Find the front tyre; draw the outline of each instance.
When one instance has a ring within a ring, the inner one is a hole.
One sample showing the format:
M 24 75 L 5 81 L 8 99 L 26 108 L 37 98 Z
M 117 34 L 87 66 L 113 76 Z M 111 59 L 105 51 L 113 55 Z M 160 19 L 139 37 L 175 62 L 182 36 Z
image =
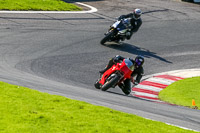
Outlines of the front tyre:
M 98 82 L 101 80 L 98 79 L 95 83 L 94 85 L 96 89 L 100 89 L 101 88 L 101 84 Z
M 101 41 L 100 43 L 103 45 L 104 45 L 104 43 L 110 40 L 112 35 L 113 35 L 113 31 L 110 31 L 110 33 L 109 31 Z
M 108 90 L 110 88 L 118 82 L 120 78 L 121 77 L 116 74 L 113 74 L 112 77 L 109 77 L 110 79 L 106 81 L 104 85 L 102 86 L 101 90 L 104 91 Z

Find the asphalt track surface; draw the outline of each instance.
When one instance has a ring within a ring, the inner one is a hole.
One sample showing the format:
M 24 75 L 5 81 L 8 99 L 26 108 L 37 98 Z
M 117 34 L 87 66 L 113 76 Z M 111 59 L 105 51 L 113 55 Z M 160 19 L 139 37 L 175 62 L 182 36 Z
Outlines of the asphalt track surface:
M 10 83 L 24 86 L 41 91 L 64 96 L 74 99 L 85 101 L 97 105 L 107 106 L 107 107 L 148 118 L 195 130 L 200 131 L 200 111 L 183 107 L 173 106 L 143 100 L 124 95 L 118 87 L 107 92 L 103 92 L 95 89 L 93 85 L 95 81 L 99 76 L 98 71 L 104 68 L 110 58 L 118 54 L 127 57 L 134 57 L 139 54 L 145 56 L 145 63 L 144 67 L 146 76 L 153 74 L 167 71 L 183 69 L 200 68 L 199 60 L 200 56 L 200 5 L 169 0 L 165 1 L 157 0 L 142 0 L 138 1 L 134 0 L 110 0 L 102 1 L 84 0 L 83 2 L 97 8 L 99 12 L 83 14 L 47 14 L 43 13 L 29 14 L 18 14 L 6 13 L 0 14 L 0 80 Z M 131 40 L 124 42 L 121 46 L 115 45 L 103 46 L 99 43 L 103 36 L 103 34 L 113 22 L 114 18 L 120 15 L 128 13 L 135 7 L 141 8 L 144 13 L 142 16 L 143 20 L 143 24 L 140 30 L 133 36 Z

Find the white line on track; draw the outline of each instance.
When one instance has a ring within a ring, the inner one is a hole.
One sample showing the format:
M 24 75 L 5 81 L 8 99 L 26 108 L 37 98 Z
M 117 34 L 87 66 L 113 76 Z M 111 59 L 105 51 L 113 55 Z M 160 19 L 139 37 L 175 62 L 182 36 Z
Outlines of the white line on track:
M 188 128 L 181 126 L 176 125 L 168 123 L 165 124 L 169 125 L 174 126 L 187 130 L 190 130 L 195 132 L 199 132 L 199 131 Z
M 89 8 L 91 9 L 87 11 L 0 11 L 0 13 L 31 13 L 29 14 L 38 13 L 53 13 L 51 14 L 56 13 L 62 14 L 69 13 L 91 13 L 99 11 L 96 9 L 96 8 L 86 4 L 78 2 L 75 3 L 77 4 L 88 7 Z
M 156 87 L 145 85 L 137 84 L 139 85 L 135 86 L 135 88 L 139 88 L 147 90 L 156 91 L 154 92 L 159 92 L 164 89 L 157 87 Z
M 151 94 L 147 93 L 139 92 L 134 92 L 135 95 L 144 96 L 146 96 L 154 98 L 158 98 L 158 95 Z
M 167 85 L 173 84 L 172 83 L 176 81 L 165 79 L 160 78 L 152 77 L 154 78 L 150 78 L 145 81 L 147 81 L 156 82 L 154 83 L 159 83 Z
M 192 131 L 196 132 L 200 132 L 199 131 L 188 128 L 181 126 L 173 124 L 168 123 L 164 123 L 171 126 L 173 126 L 178 127 L 183 129 Z M 157 120 L 152 119 L 145 117 L 144 118 L 148 120 L 157 121 Z M 160 122 L 161 122 L 161 121 L 160 120 Z

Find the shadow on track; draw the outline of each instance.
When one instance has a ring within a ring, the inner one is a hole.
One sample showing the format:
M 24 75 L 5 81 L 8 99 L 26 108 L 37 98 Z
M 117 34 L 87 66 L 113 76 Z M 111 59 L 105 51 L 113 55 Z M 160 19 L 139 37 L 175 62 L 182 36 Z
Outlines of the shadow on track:
M 155 55 L 157 54 L 146 49 L 142 48 L 126 43 L 122 43 L 121 45 L 114 44 L 110 45 L 102 45 L 113 49 L 115 49 L 121 51 L 127 52 L 131 54 L 137 55 L 141 55 L 147 58 L 155 58 L 167 63 L 172 63 L 172 62 L 165 59 L 157 55 Z

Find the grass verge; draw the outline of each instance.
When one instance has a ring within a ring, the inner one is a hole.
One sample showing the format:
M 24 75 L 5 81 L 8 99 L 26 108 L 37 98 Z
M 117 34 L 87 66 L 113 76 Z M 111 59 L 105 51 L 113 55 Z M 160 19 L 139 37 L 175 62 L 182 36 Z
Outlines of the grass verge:
M 45 132 L 52 133 L 58 132 L 61 133 L 74 133 L 78 132 L 85 133 L 91 133 L 95 132 L 106 133 L 127 133 L 131 132 L 144 133 L 148 132 L 149 133 L 178 133 L 191 133 L 195 131 L 186 130 L 159 122 L 145 119 L 134 115 L 125 113 L 110 109 L 105 107 L 97 106 L 84 102 L 69 99 L 65 97 L 55 95 L 51 95 L 47 93 L 43 93 L 38 91 L 23 87 L 0 82 L 0 132 L 3 133 L 19 132 L 22 133 L 30 133 L 34 132 L 41 133 Z
M 16 10 L 14 11 L 25 10 L 44 11 L 80 11 L 81 9 L 81 8 L 73 4 L 70 4 L 65 2 L 61 0 L 0 0 L 0 10 Z
M 194 106 L 198 108 L 200 108 L 200 87 L 199 85 L 200 81 L 200 77 L 192 77 L 194 78 L 189 78 L 177 81 L 170 85 L 159 93 L 159 98 L 163 101 L 165 101 L 173 104 L 190 107 L 190 108 L 194 108 Z M 196 105 L 192 105 L 192 100 L 194 100 L 195 104 Z

